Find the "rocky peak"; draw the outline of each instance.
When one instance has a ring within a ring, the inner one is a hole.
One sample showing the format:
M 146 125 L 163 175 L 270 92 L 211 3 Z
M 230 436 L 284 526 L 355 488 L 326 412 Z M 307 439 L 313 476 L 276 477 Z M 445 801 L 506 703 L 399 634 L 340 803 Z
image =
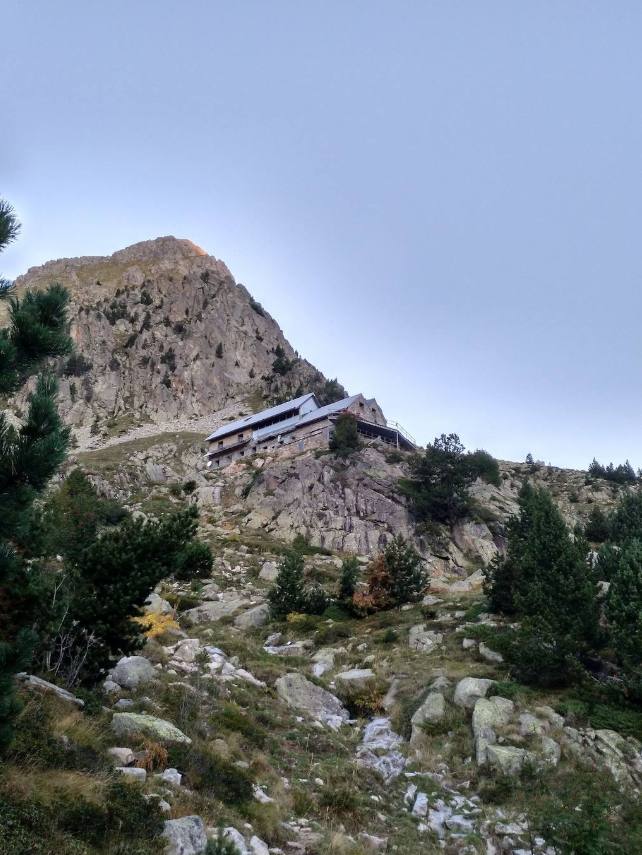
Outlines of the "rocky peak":
M 234 279 L 227 266 L 190 241 L 168 236 L 138 243 L 109 255 L 54 260 L 33 268 L 16 280 L 17 295 L 58 282 L 67 288 L 71 296 L 70 321 L 77 354 L 70 360 L 59 360 L 55 367 L 60 379 L 61 412 L 74 425 L 77 439 L 83 444 L 91 434 L 121 433 L 143 423 L 165 424 L 208 417 L 225 408 L 238 408 L 234 415 L 262 407 L 273 400 L 291 397 L 299 391 L 318 388 L 326 379 L 312 365 L 299 358 L 274 319 Z M 273 366 L 277 349 L 285 356 L 286 371 L 275 372 Z M 23 409 L 26 391 L 14 402 L 17 410 Z

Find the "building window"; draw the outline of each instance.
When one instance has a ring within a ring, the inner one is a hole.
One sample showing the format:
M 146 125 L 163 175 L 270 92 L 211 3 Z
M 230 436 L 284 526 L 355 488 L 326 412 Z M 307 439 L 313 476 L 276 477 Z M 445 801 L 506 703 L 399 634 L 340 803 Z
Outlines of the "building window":
M 239 433 L 238 436 L 238 440 L 242 440 L 244 435 L 243 433 Z
M 224 443 L 223 439 L 218 442 L 218 447 L 221 448 L 223 447 Z
M 241 450 L 239 453 L 239 454 L 242 458 L 244 455 L 244 450 Z

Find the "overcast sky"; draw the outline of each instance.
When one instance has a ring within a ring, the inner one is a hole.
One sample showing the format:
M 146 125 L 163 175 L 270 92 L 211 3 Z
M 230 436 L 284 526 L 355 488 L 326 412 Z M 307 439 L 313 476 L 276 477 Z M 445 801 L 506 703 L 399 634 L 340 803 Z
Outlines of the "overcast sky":
M 293 347 L 350 390 L 377 397 L 389 418 L 396 418 L 423 443 L 442 432 L 457 431 L 468 448 L 483 447 L 500 457 L 521 460 L 528 453 L 558 465 L 585 467 L 593 457 L 642 465 L 641 335 L 642 213 L 642 2 L 396 0 L 247 0 L 112 0 L 108 3 L 3 0 L 0 63 L 0 194 L 14 203 L 24 224 L 21 240 L 0 258 L 0 272 L 12 277 L 51 258 L 112 252 L 137 241 L 167 234 L 189 238 L 223 260 L 282 326 Z

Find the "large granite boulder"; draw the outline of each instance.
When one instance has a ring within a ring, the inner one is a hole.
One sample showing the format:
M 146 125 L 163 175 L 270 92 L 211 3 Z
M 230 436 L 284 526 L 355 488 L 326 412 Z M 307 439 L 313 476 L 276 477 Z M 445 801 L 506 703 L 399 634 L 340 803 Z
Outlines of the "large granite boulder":
M 132 690 L 158 679 L 158 674 L 156 670 L 149 660 L 141 656 L 130 656 L 128 657 L 122 657 L 108 675 L 108 679 L 128 690 Z
M 455 689 L 453 701 L 458 706 L 468 709 L 473 709 L 478 699 L 485 696 L 495 681 L 483 678 L 466 677 L 459 681 Z
M 297 672 L 291 672 L 277 679 L 275 684 L 278 695 L 291 707 L 300 711 L 334 728 L 338 727 L 349 718 L 348 712 L 338 699 L 333 694 L 309 681 L 301 674 Z
M 261 627 L 269 620 L 269 608 L 268 604 L 264 603 L 252 608 L 238 615 L 234 621 L 235 626 L 242 629 L 249 629 Z
M 410 741 L 411 746 L 418 748 L 424 742 L 425 736 L 424 724 L 435 724 L 443 720 L 446 714 L 446 703 L 443 695 L 439 692 L 430 692 L 424 701 L 412 716 L 411 721 L 412 730 Z
M 182 620 L 189 625 L 195 625 L 218 621 L 225 617 L 232 615 L 250 604 L 248 600 L 240 595 L 225 596 L 221 595 L 221 599 L 217 601 L 208 601 L 194 608 L 185 611 L 181 616 Z
M 111 727 L 116 736 L 133 739 L 142 736 L 146 736 L 159 742 L 168 744 L 175 743 L 190 744 L 192 740 L 173 724 L 163 719 L 147 714 L 125 712 L 127 713 L 115 713 L 112 719 Z

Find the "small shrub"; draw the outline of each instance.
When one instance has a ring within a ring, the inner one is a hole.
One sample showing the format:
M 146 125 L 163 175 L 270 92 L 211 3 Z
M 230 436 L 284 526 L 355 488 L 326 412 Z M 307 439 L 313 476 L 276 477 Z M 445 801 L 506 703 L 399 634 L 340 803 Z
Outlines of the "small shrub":
M 234 843 L 230 838 L 225 836 L 222 828 L 219 828 L 215 839 L 209 839 L 204 854 L 205 855 L 240 855 L 240 852 Z
M 346 459 L 352 454 L 360 449 L 361 443 L 358 431 L 358 423 L 356 418 L 350 413 L 342 413 L 336 418 L 329 445 L 330 450 L 338 457 L 342 459 Z
M 70 376 L 79 377 L 89 372 L 93 368 L 93 363 L 85 358 L 81 353 L 73 353 L 66 361 L 63 371 L 64 376 Z
M 263 316 L 265 315 L 265 311 L 260 303 L 251 297 L 249 297 L 249 304 L 253 311 L 257 313 L 258 315 Z
M 214 796 L 229 805 L 241 805 L 253 799 L 252 781 L 247 772 L 203 747 L 192 746 L 188 749 L 170 748 L 170 761 L 185 770 L 185 777 L 187 785 L 197 791 Z

